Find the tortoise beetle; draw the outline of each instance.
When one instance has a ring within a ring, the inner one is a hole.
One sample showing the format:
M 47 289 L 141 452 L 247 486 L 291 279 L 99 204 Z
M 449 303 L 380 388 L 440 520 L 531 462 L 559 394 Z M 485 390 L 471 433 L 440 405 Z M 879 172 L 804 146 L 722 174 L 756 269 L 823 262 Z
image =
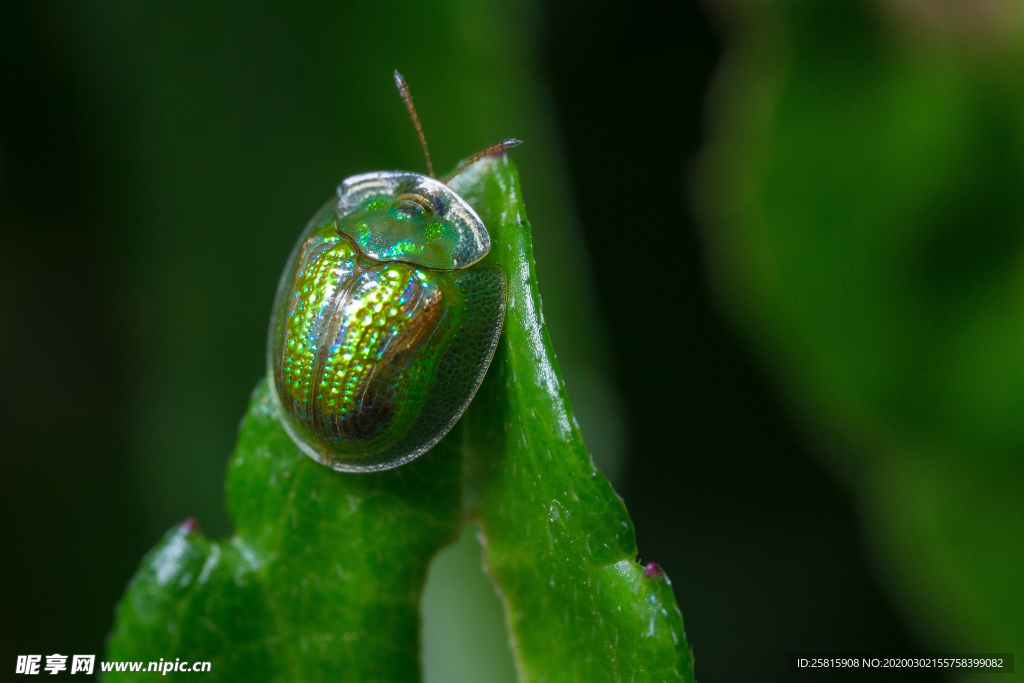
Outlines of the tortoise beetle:
M 520 143 L 516 140 L 503 140 L 479 152 L 443 182 L 434 178 L 424 135 L 403 78 L 396 70 L 395 79 L 423 147 L 430 177 L 410 172 L 376 172 L 349 177 L 307 225 L 292 252 L 279 283 L 268 336 L 267 367 L 271 397 L 287 433 L 311 458 L 338 471 L 367 472 L 395 468 L 425 453 L 451 429 L 474 397 L 493 356 L 503 323 L 506 295 L 506 275 L 500 264 L 478 265 L 490 250 L 490 236 L 475 210 L 446 184 L 460 171 L 487 155 Z

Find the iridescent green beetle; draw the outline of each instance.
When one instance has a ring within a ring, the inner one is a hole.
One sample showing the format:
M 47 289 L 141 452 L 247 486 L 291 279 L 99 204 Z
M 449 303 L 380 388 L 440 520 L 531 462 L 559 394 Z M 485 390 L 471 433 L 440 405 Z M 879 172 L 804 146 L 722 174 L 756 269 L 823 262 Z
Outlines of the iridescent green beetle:
M 435 180 L 422 130 L 404 80 L 396 70 L 395 78 L 421 141 L 431 177 L 408 172 L 374 172 L 344 179 L 333 198 L 314 216 L 298 240 L 280 281 L 270 326 L 267 361 L 271 395 L 288 435 L 313 459 L 340 471 L 375 471 L 399 466 L 426 452 L 452 428 L 474 396 L 491 361 L 503 323 L 507 279 L 501 265 L 476 265 L 490 250 L 490 238 L 480 217 L 447 183 L 472 162 L 520 143 L 514 139 L 498 142 L 477 154 L 444 182 Z

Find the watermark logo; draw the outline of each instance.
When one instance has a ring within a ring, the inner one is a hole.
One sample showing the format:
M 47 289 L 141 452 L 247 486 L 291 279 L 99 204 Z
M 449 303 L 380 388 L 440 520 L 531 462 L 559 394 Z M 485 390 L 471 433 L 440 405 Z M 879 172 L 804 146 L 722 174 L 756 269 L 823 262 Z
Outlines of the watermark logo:
M 15 674 L 39 675 L 41 666 L 44 673 L 54 675 L 68 670 L 68 655 L 54 653 L 45 657 L 45 665 L 42 664 L 43 655 L 17 655 Z M 96 655 L 79 655 L 71 655 L 70 674 L 82 673 L 88 675 L 93 674 Z
M 68 672 L 68 662 L 69 656 L 56 653 L 45 657 L 45 665 L 43 655 L 17 655 L 15 674 L 32 675 L 46 674 L 53 675 L 61 673 L 92 675 L 94 671 L 96 655 L 71 655 L 70 670 Z M 172 661 L 161 658 L 157 661 L 100 661 L 100 671 L 105 672 L 142 672 L 166 675 L 171 672 L 203 673 L 211 671 L 211 663 L 199 661 L 194 662 L 182 661 L 179 657 Z

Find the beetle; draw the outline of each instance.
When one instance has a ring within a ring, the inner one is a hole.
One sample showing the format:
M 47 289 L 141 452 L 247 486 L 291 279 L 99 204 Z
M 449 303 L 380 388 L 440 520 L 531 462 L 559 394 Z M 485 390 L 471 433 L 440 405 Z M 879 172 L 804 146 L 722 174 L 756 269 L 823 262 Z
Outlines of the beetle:
M 435 178 L 423 131 L 404 78 L 395 70 L 395 81 L 422 145 L 429 176 L 399 171 L 372 172 L 347 178 L 302 232 L 282 274 L 275 300 L 268 337 L 267 367 L 271 399 L 289 436 L 311 458 L 338 471 L 363 472 L 391 469 L 422 455 L 447 434 L 472 400 L 494 355 L 504 318 L 507 286 L 505 270 L 498 264 L 480 265 L 490 248 L 490 237 L 479 215 L 447 183 L 473 162 L 521 143 L 514 139 L 500 141 L 477 153 L 443 182 Z

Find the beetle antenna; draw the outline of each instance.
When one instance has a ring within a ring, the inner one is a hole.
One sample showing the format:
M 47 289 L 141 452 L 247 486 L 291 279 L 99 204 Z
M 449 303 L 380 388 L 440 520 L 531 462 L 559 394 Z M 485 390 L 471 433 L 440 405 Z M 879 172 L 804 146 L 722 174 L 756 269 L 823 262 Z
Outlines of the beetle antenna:
M 407 85 L 402 75 L 395 69 L 394 74 L 395 83 L 401 94 L 404 103 L 420 140 L 425 158 L 428 171 L 431 178 L 436 178 L 432 166 L 424 133 L 413 103 L 413 100 Z
M 475 154 L 454 172 L 443 181 L 446 184 L 453 179 L 468 167 L 489 155 L 504 151 L 509 148 L 522 144 L 522 141 L 513 138 L 496 142 Z

